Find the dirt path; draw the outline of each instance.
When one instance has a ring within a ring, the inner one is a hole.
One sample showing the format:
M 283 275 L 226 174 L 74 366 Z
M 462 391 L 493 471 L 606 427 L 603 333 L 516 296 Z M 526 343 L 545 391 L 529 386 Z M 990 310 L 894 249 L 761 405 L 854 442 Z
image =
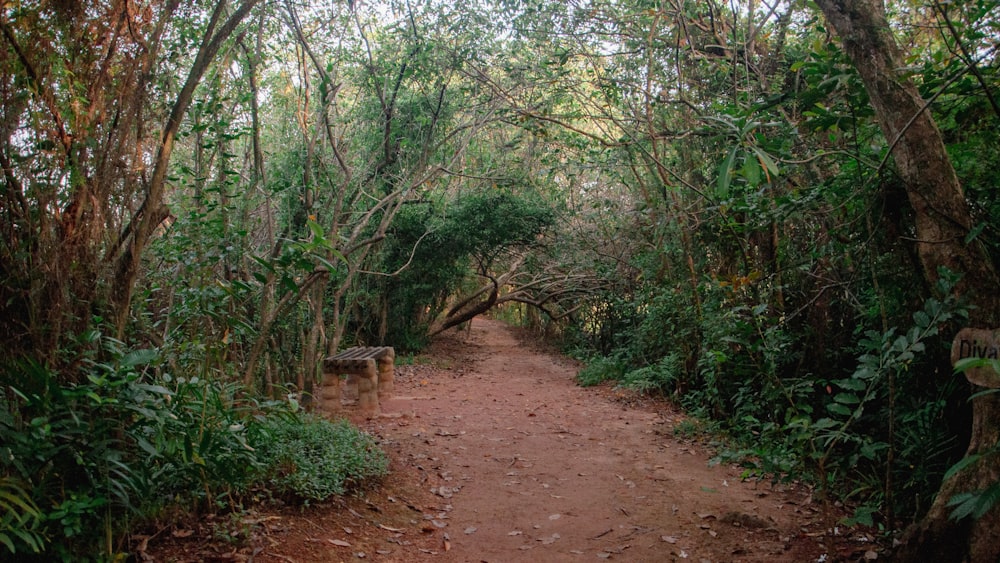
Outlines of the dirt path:
M 462 344 L 446 343 L 438 349 L 449 369 L 402 369 L 398 397 L 385 402 L 379 431 L 399 456 L 397 469 L 415 474 L 443 500 L 439 521 L 442 546 L 430 561 L 575 561 L 602 558 L 629 561 L 815 561 L 825 549 L 802 532 L 819 517 L 804 495 L 742 481 L 731 468 L 711 467 L 701 449 L 674 438 L 673 425 L 680 419 L 674 412 L 623 404 L 609 392 L 577 387 L 573 381 L 577 368 L 570 360 L 531 349 L 517 340 L 509 328 L 496 321 L 476 319 Z
M 415 364 L 397 366 L 395 397 L 383 401 L 380 417 L 356 421 L 379 438 L 392 457 L 391 475 L 381 487 L 353 499 L 272 514 L 250 513 L 251 537 L 236 547 L 166 547 L 167 560 L 239 560 L 301 562 L 368 560 L 386 562 L 553 562 L 609 559 L 633 562 L 795 562 L 861 560 L 869 549 L 867 539 L 830 538 L 818 504 L 811 502 L 806 491 L 742 481 L 734 468 L 709 465 L 709 456 L 699 445 L 675 436 L 674 426 L 684 419 L 665 403 L 627 401 L 612 388 L 580 388 L 573 382 L 578 367 L 571 361 L 518 340 L 510 328 L 496 321 L 476 319 L 470 331 L 443 336 Z

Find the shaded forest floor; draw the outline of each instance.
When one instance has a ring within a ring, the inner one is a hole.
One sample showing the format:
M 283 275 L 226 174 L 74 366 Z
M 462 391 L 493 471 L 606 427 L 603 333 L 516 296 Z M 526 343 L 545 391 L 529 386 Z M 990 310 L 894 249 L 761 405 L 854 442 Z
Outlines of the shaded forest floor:
M 384 562 L 539 562 L 614 560 L 637 562 L 692 561 L 698 562 L 855 561 L 876 558 L 878 550 L 870 533 L 837 525 L 844 513 L 815 501 L 805 487 L 740 480 L 738 468 L 710 465 L 708 448 L 676 428 L 690 428 L 690 422 L 668 403 L 641 397 L 610 387 L 579 388 L 573 379 L 578 367 L 573 361 L 540 348 L 500 322 L 476 318 L 470 330 L 441 336 L 413 365 L 396 366 L 396 396 L 383 402 L 380 417 L 359 419 L 348 404 L 343 412 L 378 438 L 391 457 L 391 474 L 377 487 L 346 498 L 302 508 L 257 508 L 229 517 L 216 516 L 164 530 L 151 538 L 138 538 L 143 558 L 159 561 L 329 562 L 366 560 Z

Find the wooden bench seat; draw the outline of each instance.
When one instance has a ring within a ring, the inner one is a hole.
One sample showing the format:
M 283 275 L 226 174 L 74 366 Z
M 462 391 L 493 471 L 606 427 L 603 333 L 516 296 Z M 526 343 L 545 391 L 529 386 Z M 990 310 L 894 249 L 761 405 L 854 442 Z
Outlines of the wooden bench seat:
M 358 393 L 358 406 L 364 414 L 377 414 L 379 410 L 379 398 L 390 397 L 394 389 L 394 361 L 395 355 L 393 347 L 352 347 L 324 359 L 321 404 L 326 410 L 339 410 L 341 401 L 340 376 L 346 374 L 350 376 L 349 383 L 356 382 Z

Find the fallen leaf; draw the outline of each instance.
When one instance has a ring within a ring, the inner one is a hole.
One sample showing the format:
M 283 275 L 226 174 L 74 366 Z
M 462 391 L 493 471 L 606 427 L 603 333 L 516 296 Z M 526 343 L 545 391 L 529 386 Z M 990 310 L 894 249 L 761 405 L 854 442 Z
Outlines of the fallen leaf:
M 172 536 L 178 538 L 184 538 L 192 536 L 194 534 L 194 530 L 190 529 L 185 529 L 181 530 L 175 530 L 172 532 Z
M 476 532 L 478 528 L 474 527 L 470 526 L 471 527 L 467 527 L 464 531 L 465 534 L 470 535 Z
M 676 544 L 677 540 L 679 539 L 673 536 L 661 536 L 661 540 L 668 543 L 672 544 Z
M 405 531 L 401 529 L 389 527 L 382 524 L 379 524 L 379 528 L 388 531 L 395 533 L 405 533 Z
M 337 546 L 342 547 L 349 547 L 352 545 L 351 544 L 345 541 L 336 539 L 330 539 L 329 542 L 330 543 Z

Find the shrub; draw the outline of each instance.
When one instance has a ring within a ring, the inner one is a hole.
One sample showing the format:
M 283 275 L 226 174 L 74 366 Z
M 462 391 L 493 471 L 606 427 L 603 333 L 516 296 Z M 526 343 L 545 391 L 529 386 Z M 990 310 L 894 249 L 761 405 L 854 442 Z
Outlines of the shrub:
M 287 415 L 264 420 L 251 435 L 251 443 L 263 468 L 257 480 L 259 486 L 265 486 L 272 495 L 310 501 L 320 501 L 334 495 L 340 495 L 363 484 L 371 479 L 385 476 L 388 468 L 388 458 L 371 436 L 343 421 L 333 422 L 314 415 L 291 413 Z
M 668 393 L 675 387 L 682 366 L 678 355 L 672 352 L 663 357 L 655 364 L 627 372 L 623 375 L 621 385 L 634 390 L 646 393 L 651 393 L 655 392 Z
M 371 438 L 345 423 L 333 423 L 300 413 L 294 401 L 263 403 L 239 397 L 240 385 L 191 377 L 153 376 L 150 365 L 160 361 L 155 350 L 125 352 L 123 343 L 94 334 L 93 343 L 102 348 L 88 361 L 84 381 L 60 385 L 51 371 L 34 362 L 0 366 L 0 561 L 13 554 L 20 561 L 79 561 L 122 558 L 123 537 L 132 529 L 161 519 L 166 514 L 188 514 L 206 510 L 240 510 L 248 492 L 272 485 L 278 495 L 313 501 L 341 493 L 368 478 L 385 474 L 388 459 Z
M 620 380 L 623 376 L 624 370 L 620 363 L 617 359 L 606 357 L 598 357 L 593 359 L 577 374 L 576 378 L 578 383 L 583 386 L 593 386 L 609 380 Z

